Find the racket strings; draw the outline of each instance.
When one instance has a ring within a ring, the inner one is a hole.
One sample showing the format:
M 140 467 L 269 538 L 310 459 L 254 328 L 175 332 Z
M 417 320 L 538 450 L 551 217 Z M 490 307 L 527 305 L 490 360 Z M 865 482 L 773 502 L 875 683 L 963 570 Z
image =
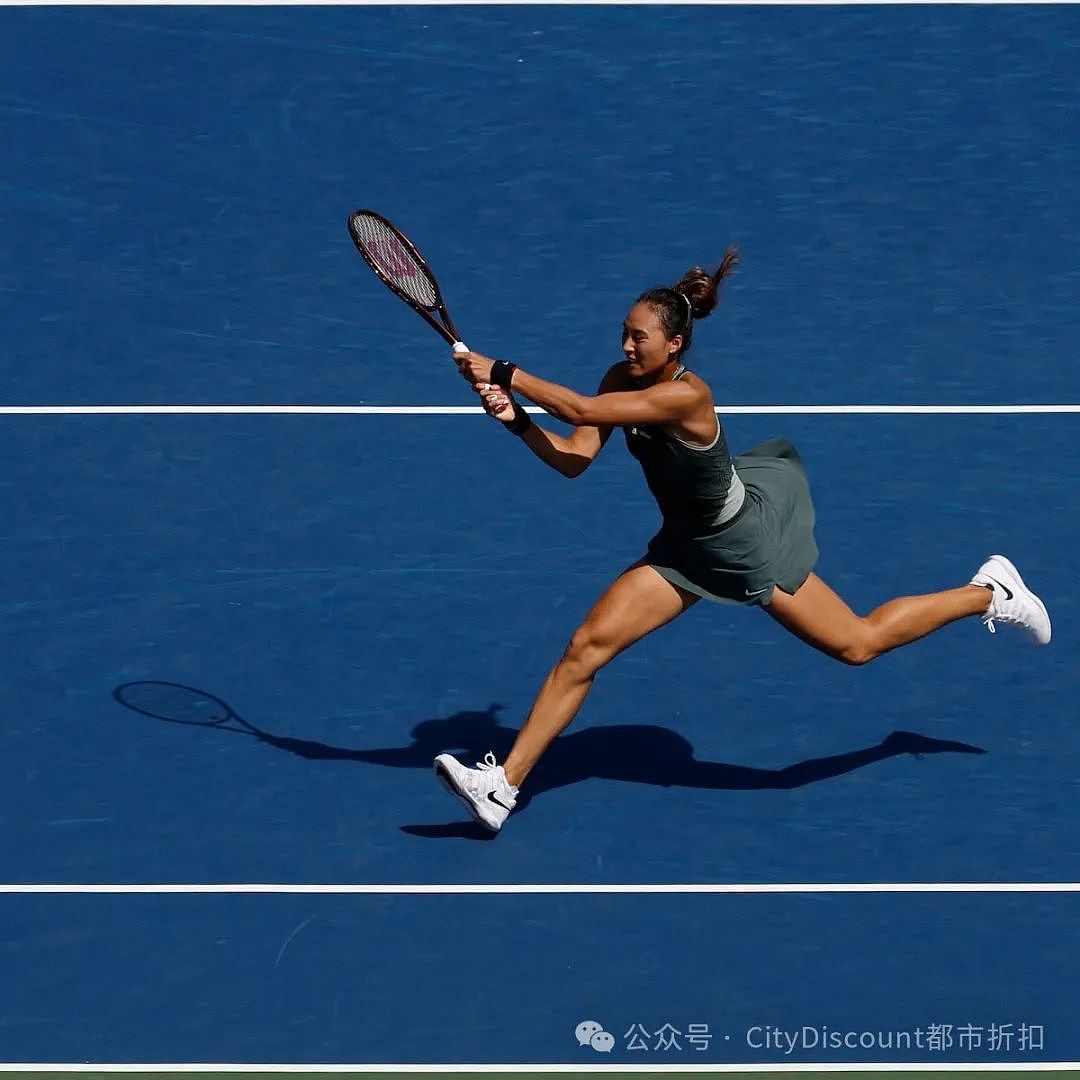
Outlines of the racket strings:
M 359 213 L 350 216 L 349 225 L 355 242 L 375 268 L 417 303 L 427 308 L 435 308 L 439 301 L 437 291 L 424 266 L 383 221 L 375 217 Z

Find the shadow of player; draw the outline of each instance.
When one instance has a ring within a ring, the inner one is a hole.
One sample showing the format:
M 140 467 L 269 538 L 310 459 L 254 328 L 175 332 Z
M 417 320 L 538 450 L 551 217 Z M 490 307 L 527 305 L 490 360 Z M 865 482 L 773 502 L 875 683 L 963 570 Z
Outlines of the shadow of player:
M 907 731 L 894 731 L 876 744 L 773 769 L 697 759 L 692 745 L 683 735 L 657 724 L 627 724 L 578 729 L 557 737 L 530 776 L 528 786 L 520 795 L 515 815 L 525 810 L 533 799 L 553 790 L 595 778 L 656 786 L 738 791 L 788 790 L 827 780 L 896 756 L 942 753 L 983 754 L 983 749 L 961 742 L 937 739 Z M 393 768 L 430 769 L 436 754 L 449 751 L 470 764 L 489 751 L 504 760 L 518 732 L 498 722 L 502 706 L 494 703 L 481 710 L 463 710 L 446 717 L 424 720 L 413 727 L 408 744 L 393 747 L 347 748 L 312 740 L 274 734 L 261 729 L 210 694 L 174 683 L 126 684 L 113 693 L 119 703 L 147 715 L 177 723 L 193 723 L 180 714 L 187 699 L 196 704 L 213 702 L 220 712 L 226 711 L 238 722 L 226 730 L 249 735 L 267 746 L 313 761 L 353 761 Z M 430 838 L 459 837 L 491 839 L 493 835 L 474 822 L 431 825 L 403 825 L 405 833 Z M 171 687 L 174 715 L 139 707 L 130 687 Z

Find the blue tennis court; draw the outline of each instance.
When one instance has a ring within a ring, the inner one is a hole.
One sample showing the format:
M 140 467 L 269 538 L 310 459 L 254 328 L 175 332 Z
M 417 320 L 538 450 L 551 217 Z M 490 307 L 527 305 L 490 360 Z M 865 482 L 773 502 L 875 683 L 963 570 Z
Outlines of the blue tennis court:
M 11 7 L 0 9 L 0 323 L 3 327 L 0 729 L 0 1059 L 12 1065 L 579 1066 L 1008 1063 L 1020 1068 L 1080 1060 L 1074 1017 L 1080 816 L 1076 803 L 1077 479 L 1080 15 L 1072 6 L 729 7 L 718 6 Z M 592 602 L 656 531 L 656 506 L 617 437 L 583 477 L 568 484 L 482 415 L 439 339 L 375 280 L 350 244 L 344 219 L 356 206 L 374 206 L 407 231 L 434 265 L 461 333 L 473 347 L 589 393 L 615 358 L 624 311 L 637 293 L 740 242 L 743 264 L 689 359 L 712 384 L 735 452 L 782 433 L 800 448 L 814 486 L 821 575 L 861 612 L 897 595 L 961 585 L 991 551 L 1008 553 L 1051 609 L 1055 640 L 1046 650 L 968 619 L 859 670 L 826 660 L 755 611 L 702 604 L 606 668 L 575 725 L 553 745 L 497 839 L 465 820 L 430 772 L 435 753 L 505 754 L 548 670 Z M 118 687 L 172 683 L 228 703 L 251 731 L 172 723 L 125 706 Z M 611 1045 L 574 1034 L 585 1020 L 603 1026 Z

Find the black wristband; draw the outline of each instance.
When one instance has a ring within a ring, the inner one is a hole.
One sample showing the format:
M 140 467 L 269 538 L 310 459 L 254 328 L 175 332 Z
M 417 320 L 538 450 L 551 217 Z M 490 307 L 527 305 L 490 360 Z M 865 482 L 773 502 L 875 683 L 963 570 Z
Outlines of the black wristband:
M 503 421 L 504 427 L 512 434 L 519 436 L 523 435 L 533 424 L 531 417 L 526 411 L 524 407 L 514 402 L 515 416 L 513 420 L 509 421 Z
M 489 381 L 495 384 L 506 390 L 510 390 L 513 376 L 513 373 L 517 370 L 517 366 L 511 362 L 503 361 L 494 361 L 492 367 Z

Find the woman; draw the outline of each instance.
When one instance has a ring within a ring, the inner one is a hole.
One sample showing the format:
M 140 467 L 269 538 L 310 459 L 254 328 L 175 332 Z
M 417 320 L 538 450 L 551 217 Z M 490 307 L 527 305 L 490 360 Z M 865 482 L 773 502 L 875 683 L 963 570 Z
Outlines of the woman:
M 454 355 L 461 373 L 481 395 L 485 407 L 545 463 L 569 478 L 580 475 L 603 448 L 615 427 L 622 427 L 630 453 L 638 460 L 662 514 L 662 526 L 643 557 L 622 573 L 598 600 L 548 676 L 506 761 L 500 767 L 491 754 L 473 770 L 446 753 L 434 759 L 437 776 L 485 828 L 498 831 L 515 805 L 517 791 L 549 744 L 576 716 L 599 670 L 620 652 L 686 611 L 700 599 L 760 607 L 793 634 L 840 662 L 858 666 L 963 617 L 979 615 L 993 632 L 995 622 L 1019 624 L 1040 645 L 1050 641 L 1051 627 L 1046 608 L 1004 556 L 991 555 L 967 585 L 937 593 L 894 599 L 864 616 L 857 615 L 813 571 L 818 553 L 813 534 L 814 512 L 805 472 L 795 448 L 780 438 L 731 459 L 708 385 L 683 365 L 696 323 L 717 307 L 720 283 L 734 270 L 738 252 L 730 247 L 714 275 L 699 267 L 689 270 L 672 288 L 652 288 L 636 299 L 623 324 L 622 347 L 625 357 L 606 372 L 595 396 L 584 396 L 506 363 L 472 353 Z M 575 429 L 568 437 L 536 426 L 512 395 L 523 396 Z

